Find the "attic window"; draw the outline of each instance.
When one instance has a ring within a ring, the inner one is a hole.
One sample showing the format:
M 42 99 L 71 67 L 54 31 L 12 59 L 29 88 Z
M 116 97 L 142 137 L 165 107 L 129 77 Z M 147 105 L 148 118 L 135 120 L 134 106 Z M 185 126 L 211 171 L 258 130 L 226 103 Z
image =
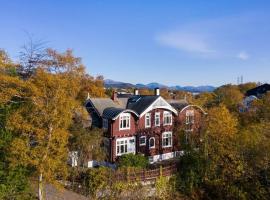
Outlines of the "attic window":
M 122 130 L 130 129 L 130 113 L 122 113 L 120 116 L 120 125 L 119 129 Z

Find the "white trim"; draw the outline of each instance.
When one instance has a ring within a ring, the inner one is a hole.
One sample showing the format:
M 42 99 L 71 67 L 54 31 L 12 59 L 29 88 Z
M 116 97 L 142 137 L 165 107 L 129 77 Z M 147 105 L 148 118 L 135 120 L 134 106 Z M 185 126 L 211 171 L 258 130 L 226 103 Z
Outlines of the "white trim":
M 122 113 L 133 113 L 134 114 L 138 117 L 140 116 L 137 114 L 138 113 L 134 111 L 129 109 L 125 109 L 127 110 L 124 110 L 118 114 L 118 115 L 113 118 L 112 119 L 112 120 L 116 120 Z
M 182 109 L 179 113 L 183 112 L 183 111 L 189 107 L 196 107 L 200 109 L 203 113 L 203 114 L 207 115 L 207 111 L 206 113 L 203 108 L 197 105 L 188 105 L 183 108 Z
M 150 139 L 149 137 L 149 145 L 148 145 L 150 149 L 155 148 L 155 137 L 151 137 Z M 153 139 L 154 141 L 154 146 L 150 146 L 150 140 Z
M 178 114 L 177 110 L 174 109 L 163 97 L 159 96 L 149 107 L 148 105 L 148 108 L 141 113 L 140 116 L 141 117 L 150 111 L 154 109 L 158 109 L 159 108 L 169 110 L 175 114 L 177 115 Z M 165 105 L 163 106 L 154 106 L 160 99 Z
M 145 128 L 150 128 L 151 127 L 151 113 L 146 113 L 145 116 Z M 146 121 L 147 123 L 147 115 L 149 118 L 150 124 L 148 125 L 147 125 Z
M 145 146 L 146 144 L 146 136 L 141 136 L 139 139 L 139 146 Z M 144 138 L 144 143 L 142 144 L 140 143 L 142 138 Z

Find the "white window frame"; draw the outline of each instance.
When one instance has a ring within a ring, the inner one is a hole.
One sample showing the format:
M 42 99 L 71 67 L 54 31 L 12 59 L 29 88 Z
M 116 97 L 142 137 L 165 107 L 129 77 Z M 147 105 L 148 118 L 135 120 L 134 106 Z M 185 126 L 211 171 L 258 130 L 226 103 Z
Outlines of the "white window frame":
M 173 139 L 172 136 L 172 132 L 163 132 L 162 135 L 162 147 L 164 148 L 168 147 L 172 147 L 173 140 L 172 142 Z M 168 144 L 164 144 L 165 142 L 163 141 L 167 139 L 170 138 L 170 140 L 168 140 Z
M 155 126 L 160 126 L 160 112 L 155 112 Z M 159 119 L 159 123 L 158 124 L 156 123 L 157 121 L 156 122 L 157 119 L 157 115 Z
M 151 126 L 151 113 L 146 113 L 145 116 L 145 128 L 150 128 Z M 147 122 L 149 119 L 149 125 Z
M 115 152 L 116 150 L 116 156 L 120 156 L 126 154 L 132 153 L 135 154 L 136 150 L 136 144 L 135 137 L 129 137 L 125 138 L 120 138 L 116 139 L 116 147 Z M 124 146 L 124 152 L 120 152 L 121 148 L 120 146 Z M 134 149 L 131 149 L 131 145 L 132 143 L 134 147 Z M 134 141 L 131 143 L 132 139 Z M 119 149 L 119 151 L 117 150 Z M 119 148 L 118 147 L 119 145 Z
M 163 116 L 163 125 L 172 125 L 172 113 L 168 111 L 164 111 Z M 169 121 L 169 122 L 166 121 L 168 117 Z
M 146 144 L 146 136 L 141 136 L 139 139 L 139 146 L 145 146 Z M 144 143 L 141 143 L 141 139 L 144 138 Z
M 102 120 L 102 125 L 103 129 L 108 129 L 108 119 L 104 118 Z
M 155 148 L 155 137 L 151 137 L 150 139 L 149 137 L 149 145 L 148 145 L 150 149 Z M 152 146 L 150 146 L 150 141 L 153 140 L 154 140 L 154 145 Z
M 119 130 L 129 130 L 131 125 L 130 121 L 131 117 L 130 113 L 122 113 L 121 115 L 120 113 L 119 122 Z M 122 123 L 122 121 L 124 121 L 125 120 L 129 121 L 125 123 L 128 125 L 125 127 L 121 127 Z

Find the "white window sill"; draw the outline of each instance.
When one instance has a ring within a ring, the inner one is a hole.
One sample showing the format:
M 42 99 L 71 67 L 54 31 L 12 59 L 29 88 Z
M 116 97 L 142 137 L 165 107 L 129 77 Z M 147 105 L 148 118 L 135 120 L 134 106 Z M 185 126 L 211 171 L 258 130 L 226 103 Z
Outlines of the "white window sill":
M 171 145 L 167 146 L 162 146 L 162 148 L 168 148 L 173 146 Z
M 130 130 L 130 126 L 129 128 L 121 128 L 118 130 Z

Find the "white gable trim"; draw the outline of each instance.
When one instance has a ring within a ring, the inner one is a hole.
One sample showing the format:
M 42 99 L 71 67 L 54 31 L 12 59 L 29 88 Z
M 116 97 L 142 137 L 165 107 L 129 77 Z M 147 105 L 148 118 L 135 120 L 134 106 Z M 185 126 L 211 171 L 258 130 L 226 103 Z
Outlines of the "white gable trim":
M 199 108 L 202 112 L 202 113 L 206 115 L 208 113 L 206 112 L 205 112 L 203 108 L 197 105 L 188 105 L 183 108 L 182 109 L 180 112 L 180 113 L 184 111 L 186 109 L 190 107 L 195 107 Z
M 177 110 L 172 107 L 165 99 L 160 96 L 158 97 L 160 98 L 158 98 L 145 110 L 140 114 L 140 118 L 141 117 L 150 111 L 154 109 L 165 109 L 170 111 L 177 115 L 178 114 Z M 165 105 L 155 105 L 159 102 L 157 101 L 163 101 L 161 102 Z
M 134 111 L 129 109 L 125 109 L 127 110 L 124 110 L 121 112 L 111 120 L 115 120 L 123 113 L 132 113 L 138 117 L 140 116 L 137 114 L 138 113 Z

